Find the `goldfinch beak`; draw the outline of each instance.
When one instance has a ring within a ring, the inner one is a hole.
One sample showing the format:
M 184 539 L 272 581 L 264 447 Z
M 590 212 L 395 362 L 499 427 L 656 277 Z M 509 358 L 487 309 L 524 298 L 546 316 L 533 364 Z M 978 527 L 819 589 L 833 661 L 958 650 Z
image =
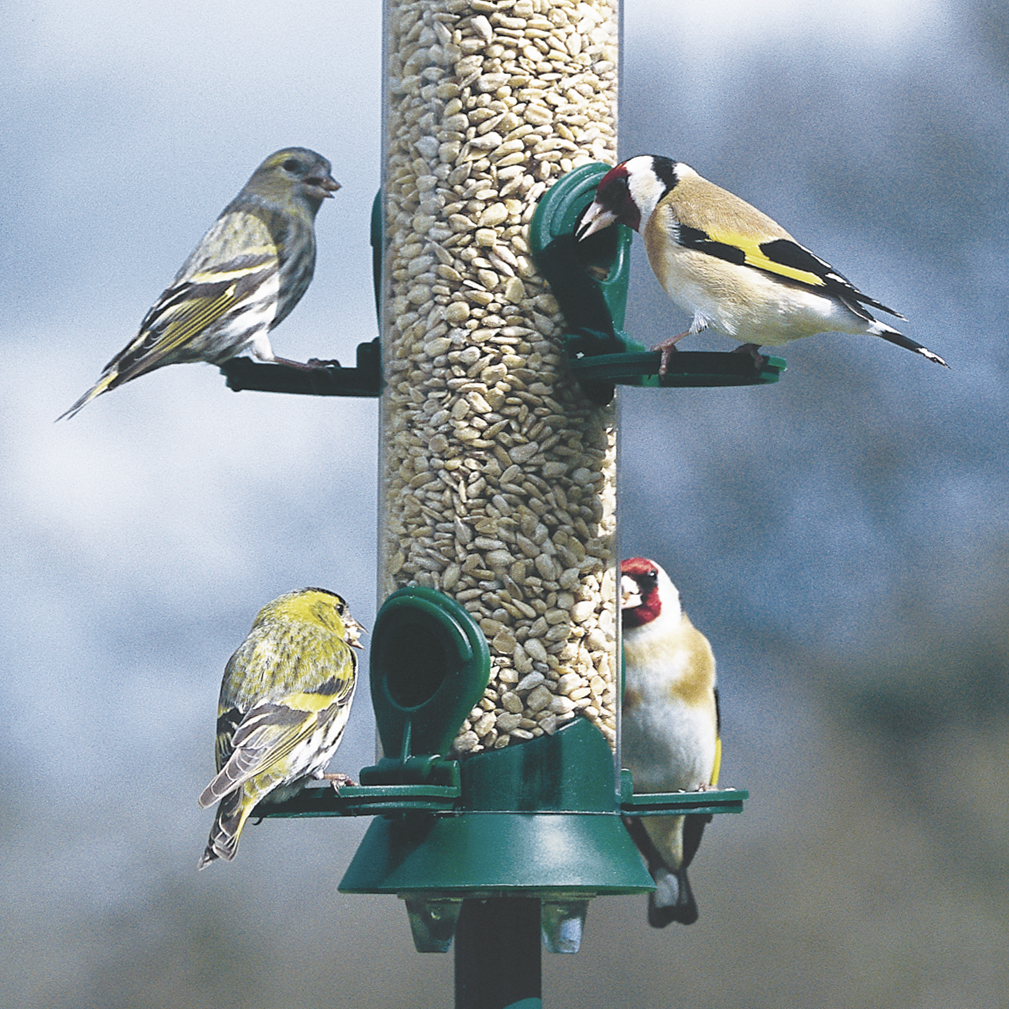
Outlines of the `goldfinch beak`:
M 615 215 L 597 202 L 592 203 L 576 228 L 576 239 L 580 242 L 590 235 L 601 230 L 615 223 L 617 219 Z
M 621 609 L 632 609 L 641 605 L 642 601 L 639 585 L 636 580 L 627 576 L 622 576 L 621 581 Z

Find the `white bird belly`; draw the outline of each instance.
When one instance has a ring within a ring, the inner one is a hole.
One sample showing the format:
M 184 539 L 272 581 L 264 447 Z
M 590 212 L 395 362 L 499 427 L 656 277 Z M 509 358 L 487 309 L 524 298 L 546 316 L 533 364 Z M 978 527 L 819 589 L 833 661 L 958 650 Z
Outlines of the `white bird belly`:
M 287 771 L 280 783 L 271 792 L 271 801 L 279 802 L 300 792 L 306 780 L 321 777 L 338 749 L 349 715 L 349 704 L 342 707 L 329 722 L 320 726 L 307 738 L 298 743 L 291 751 L 287 761 Z
M 268 334 L 277 312 L 278 280 L 275 272 L 242 302 L 203 331 L 196 335 L 181 348 L 176 360 L 181 361 L 210 360 L 214 363 L 221 363 L 237 355 L 251 345 L 259 358 L 263 360 L 273 360 Z M 210 352 L 215 351 L 211 359 Z
M 693 316 L 692 333 L 708 327 L 741 341 L 761 345 L 777 345 L 823 332 L 869 333 L 873 324 L 862 319 L 835 298 L 798 284 L 788 282 L 750 267 L 734 264 L 694 250 L 678 249 L 675 254 L 662 256 L 660 262 L 652 262 L 653 269 L 670 299 Z
M 710 712 L 673 700 L 662 700 L 644 695 L 641 703 L 624 713 L 621 732 L 621 758 L 623 765 L 632 771 L 634 791 L 651 792 L 694 790 L 710 783 L 715 761 L 716 740 Z

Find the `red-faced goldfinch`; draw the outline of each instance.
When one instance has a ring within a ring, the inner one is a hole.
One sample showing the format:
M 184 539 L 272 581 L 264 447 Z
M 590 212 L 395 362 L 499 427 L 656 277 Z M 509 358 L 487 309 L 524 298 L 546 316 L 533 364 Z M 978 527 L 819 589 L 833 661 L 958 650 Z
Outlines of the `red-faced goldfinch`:
M 644 155 L 629 159 L 609 171 L 599 183 L 594 200 L 575 231 L 579 240 L 618 221 L 642 233 L 651 267 L 671 300 L 693 316 L 689 329 L 654 346 L 662 351 L 660 374 L 666 370 L 670 353 L 681 338 L 709 328 L 741 341 L 752 354 L 762 345 L 775 346 L 822 332 L 874 335 L 948 367 L 942 358 L 872 316 L 865 305 L 902 319 L 902 315 L 861 292 L 836 270 L 795 241 L 780 225 L 735 195 L 702 178 L 691 167 L 664 157 Z
M 721 751 L 714 656 L 706 637 L 695 629 L 681 607 L 679 593 L 661 566 L 646 558 L 631 558 L 621 563 L 621 610 L 625 680 L 622 714 L 621 751 L 623 765 L 631 770 L 635 793 L 691 791 L 717 785 Z M 629 817 L 625 821 L 652 875 L 657 890 L 649 896 L 648 922 L 659 929 L 674 921 L 689 925 L 697 919 L 697 909 L 686 874 L 710 815 Z
M 350 780 L 346 775 L 324 773 L 345 731 L 356 684 L 358 639 L 364 628 L 350 616 L 345 599 L 324 589 L 308 588 L 282 595 L 260 610 L 249 633 L 227 664 L 220 691 L 215 752 L 217 773 L 198 799 L 201 808 L 219 802 L 216 818 L 198 869 L 218 859 L 233 860 L 244 825 L 258 802 L 271 792 L 275 801 L 296 793 L 308 778 L 329 779 L 335 787 Z

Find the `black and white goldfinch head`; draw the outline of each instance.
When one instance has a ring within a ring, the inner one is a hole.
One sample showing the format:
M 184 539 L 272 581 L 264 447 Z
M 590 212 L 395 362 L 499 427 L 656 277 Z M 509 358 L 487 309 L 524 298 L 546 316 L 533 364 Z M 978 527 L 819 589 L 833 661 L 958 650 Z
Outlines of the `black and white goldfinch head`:
M 878 336 L 946 367 L 945 360 L 871 315 L 866 306 L 903 319 L 899 313 L 861 292 L 834 268 L 795 241 L 780 225 L 742 199 L 706 180 L 686 164 L 653 154 L 634 157 L 611 169 L 598 184 L 595 198 L 576 228 L 578 241 L 616 222 L 626 225 L 642 234 L 651 267 L 670 298 L 693 317 L 689 329 L 654 346 L 663 351 L 662 372 L 674 347 L 681 338 L 708 328 L 737 339 L 753 352 L 762 345 L 774 346 L 818 333 L 833 332 Z

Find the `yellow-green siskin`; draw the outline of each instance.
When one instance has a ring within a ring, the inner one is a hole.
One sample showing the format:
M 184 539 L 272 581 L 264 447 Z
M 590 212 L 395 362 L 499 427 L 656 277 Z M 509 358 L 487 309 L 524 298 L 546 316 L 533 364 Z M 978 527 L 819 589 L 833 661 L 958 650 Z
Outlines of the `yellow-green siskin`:
M 365 629 L 350 616 L 345 599 L 325 589 L 308 588 L 280 596 L 259 611 L 249 634 L 227 664 L 220 692 L 215 755 L 218 773 L 198 798 L 202 808 L 221 800 L 199 869 L 219 858 L 231 861 L 236 853 L 242 829 L 255 805 L 270 792 L 276 800 L 297 792 L 307 778 L 332 780 L 335 786 L 349 780 L 346 775 L 324 773 L 344 733 L 356 684 L 358 635 Z
M 106 365 L 98 382 L 58 419 L 73 416 L 94 398 L 146 372 L 169 364 L 200 361 L 221 364 L 248 348 L 257 359 L 305 368 L 316 366 L 275 357 L 267 334 L 293 310 L 312 280 L 315 261 L 314 219 L 323 201 L 341 186 L 332 178 L 330 162 L 311 150 L 295 147 L 273 153 L 258 167 L 242 190 L 224 210 L 182 266 L 174 280 L 146 314 L 134 339 Z

